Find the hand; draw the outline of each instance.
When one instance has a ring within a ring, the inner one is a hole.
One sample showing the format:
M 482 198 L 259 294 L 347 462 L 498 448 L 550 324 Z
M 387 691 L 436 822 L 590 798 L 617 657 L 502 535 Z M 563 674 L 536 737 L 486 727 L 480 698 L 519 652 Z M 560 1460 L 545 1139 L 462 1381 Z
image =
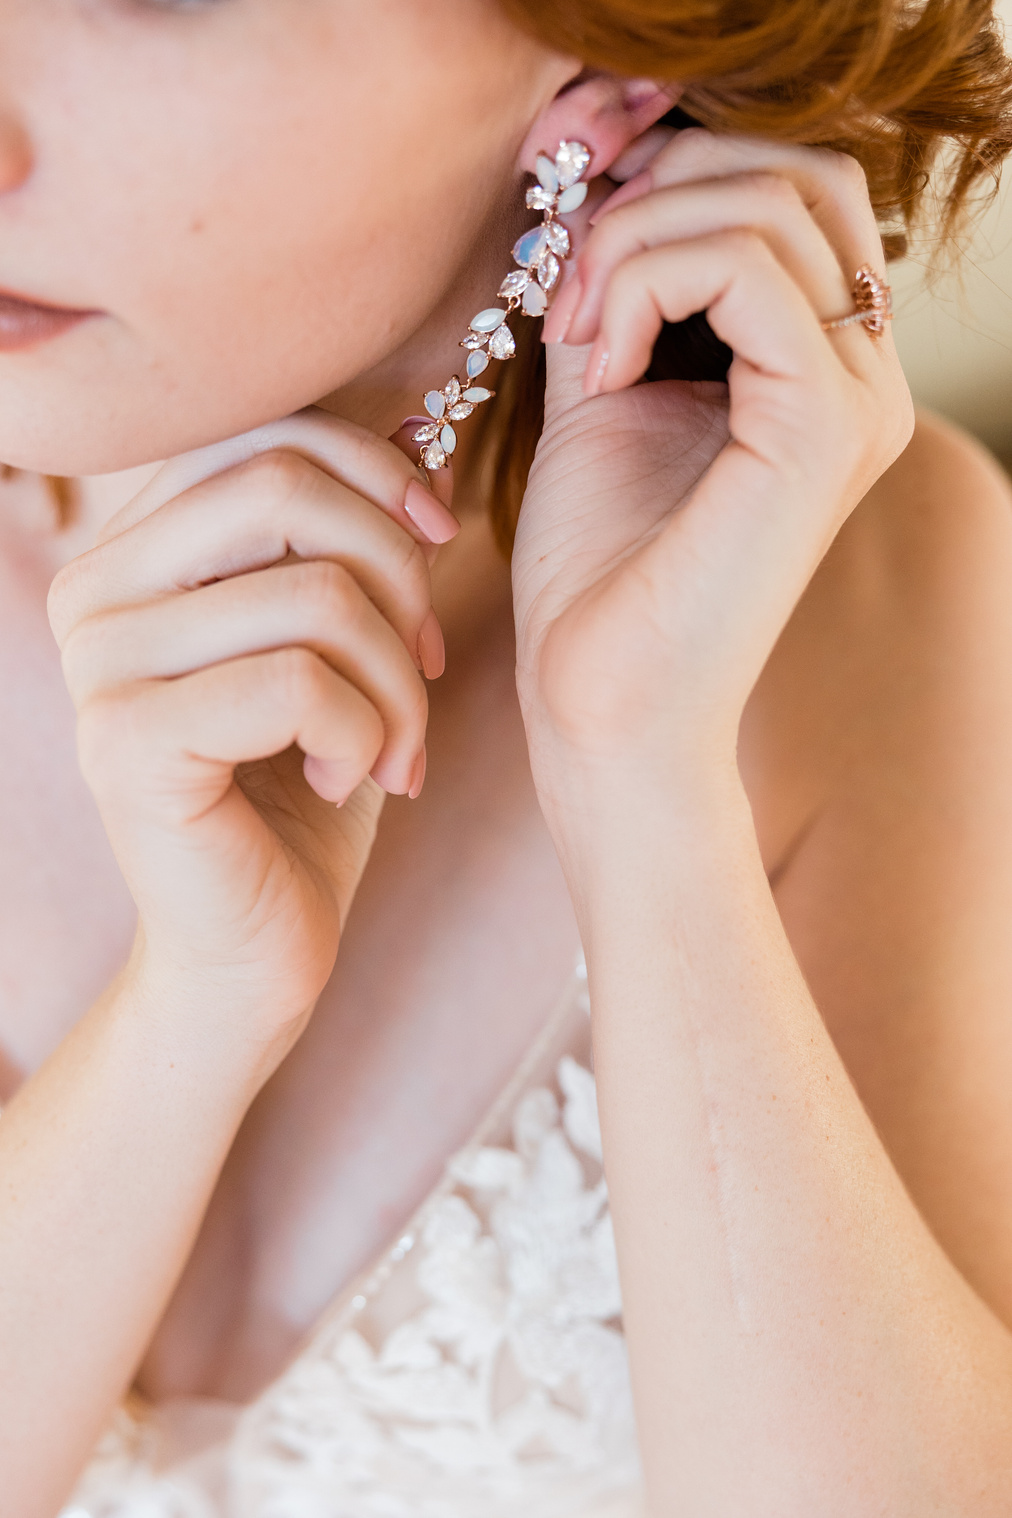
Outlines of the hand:
M 913 411 L 890 333 L 874 340 L 861 325 L 823 333 L 820 322 L 852 311 L 851 283 L 858 266 L 885 267 L 881 244 L 859 165 L 842 154 L 692 130 L 675 134 L 638 175 L 600 206 L 574 269 L 580 288 L 564 289 L 545 325 L 549 364 L 546 421 L 521 515 L 514 559 L 519 683 L 541 792 L 558 791 L 575 760 L 667 774 L 732 761 L 741 712 L 773 645 L 824 553 L 850 511 L 908 442 Z M 734 354 L 728 385 L 640 384 L 661 325 L 701 310 Z M 640 168 L 632 151 L 624 172 Z
M 419 668 L 432 677 L 442 669 L 442 638 L 429 601 L 431 543 L 452 537 L 457 524 L 396 445 L 319 411 L 312 411 L 173 461 L 108 528 L 101 543 L 58 575 L 51 592 L 50 615 L 79 717 L 79 755 L 141 917 L 135 968 L 158 985 L 193 991 L 207 1013 L 238 1008 L 258 1033 L 297 1033 L 331 972 L 343 923 L 369 853 L 385 790 L 418 793 L 423 775 L 427 698 Z

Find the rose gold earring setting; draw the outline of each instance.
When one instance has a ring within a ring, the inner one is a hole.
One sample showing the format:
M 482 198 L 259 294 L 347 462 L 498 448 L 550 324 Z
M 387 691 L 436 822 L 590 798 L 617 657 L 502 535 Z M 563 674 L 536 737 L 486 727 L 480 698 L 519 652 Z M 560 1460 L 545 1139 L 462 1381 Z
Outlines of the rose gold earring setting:
M 873 338 L 881 336 L 885 328 L 885 322 L 893 318 L 891 287 L 866 264 L 857 270 L 852 287 L 852 294 L 856 309 L 846 316 L 821 323 L 822 330 L 827 331 L 843 328 L 861 323 Z
M 497 293 L 507 304 L 483 309 L 470 321 L 468 334 L 459 345 L 467 351 L 465 380 L 455 374 L 442 390 L 429 390 L 422 401 L 431 420 L 413 433 L 413 441 L 421 445 L 420 464 L 432 471 L 446 466 L 458 443 L 454 424 L 467 418 L 477 406 L 491 399 L 496 392 L 472 383 L 488 366 L 490 359 L 507 360 L 515 354 L 515 341 L 507 319 L 518 309 L 528 317 L 544 316 L 550 295 L 559 280 L 562 262 L 572 251 L 569 230 L 556 219 L 577 209 L 585 201 L 588 185 L 581 180 L 591 161 L 591 150 L 581 142 L 563 141 L 553 159 L 543 153 L 536 159 L 537 184 L 527 190 L 526 205 L 543 213 L 542 223 L 523 234 L 514 246 L 512 256 L 518 267 L 506 276 Z

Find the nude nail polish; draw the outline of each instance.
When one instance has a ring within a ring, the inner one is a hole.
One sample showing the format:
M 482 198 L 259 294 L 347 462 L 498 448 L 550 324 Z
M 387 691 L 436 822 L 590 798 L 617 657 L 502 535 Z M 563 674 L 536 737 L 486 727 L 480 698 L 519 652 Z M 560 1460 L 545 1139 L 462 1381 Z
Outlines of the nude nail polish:
M 589 357 L 584 382 L 584 392 L 588 397 L 597 395 L 601 392 L 610 357 L 609 351 L 599 338 L 595 344 Z
M 421 792 L 425 779 L 427 763 L 426 749 L 424 744 L 414 763 L 408 795 L 410 799 L 417 799 Z
M 581 301 L 583 290 L 579 274 L 574 272 L 568 280 L 552 308 L 546 321 L 543 337 L 544 342 L 559 343 L 564 342 Z
M 440 625 L 434 611 L 430 608 L 420 628 L 418 636 L 418 650 L 423 672 L 428 680 L 437 679 L 445 670 L 445 644 Z
M 425 537 L 433 544 L 442 544 L 451 540 L 460 529 L 460 524 L 444 505 L 428 490 L 417 481 L 412 480 L 408 483 L 404 503 L 404 510 Z

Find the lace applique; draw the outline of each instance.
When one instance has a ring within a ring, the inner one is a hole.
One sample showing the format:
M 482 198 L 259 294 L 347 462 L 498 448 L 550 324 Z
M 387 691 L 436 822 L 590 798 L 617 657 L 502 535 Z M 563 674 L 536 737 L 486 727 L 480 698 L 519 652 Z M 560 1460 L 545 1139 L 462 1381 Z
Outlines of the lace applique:
M 560 1098 L 544 1085 L 526 1092 L 512 1114 L 513 1149 L 474 1142 L 452 1158 L 443 1180 L 388 1258 L 354 1297 L 340 1305 L 280 1379 L 238 1417 L 233 1434 L 219 1446 L 213 1471 L 205 1453 L 193 1467 L 154 1473 L 136 1425 L 122 1422 L 79 1490 L 74 1518 L 508 1518 L 561 1518 L 618 1498 L 614 1518 L 633 1518 L 639 1472 L 612 1228 L 603 1174 L 594 1077 L 568 1054 L 555 1067 Z

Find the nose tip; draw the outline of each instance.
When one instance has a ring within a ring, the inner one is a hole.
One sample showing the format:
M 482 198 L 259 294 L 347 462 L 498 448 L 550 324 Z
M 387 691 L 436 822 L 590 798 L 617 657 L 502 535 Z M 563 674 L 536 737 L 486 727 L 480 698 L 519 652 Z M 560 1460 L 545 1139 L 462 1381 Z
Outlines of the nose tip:
M 7 193 L 18 188 L 30 175 L 33 163 L 32 147 L 27 134 L 20 123 L 0 110 L 0 193 Z

